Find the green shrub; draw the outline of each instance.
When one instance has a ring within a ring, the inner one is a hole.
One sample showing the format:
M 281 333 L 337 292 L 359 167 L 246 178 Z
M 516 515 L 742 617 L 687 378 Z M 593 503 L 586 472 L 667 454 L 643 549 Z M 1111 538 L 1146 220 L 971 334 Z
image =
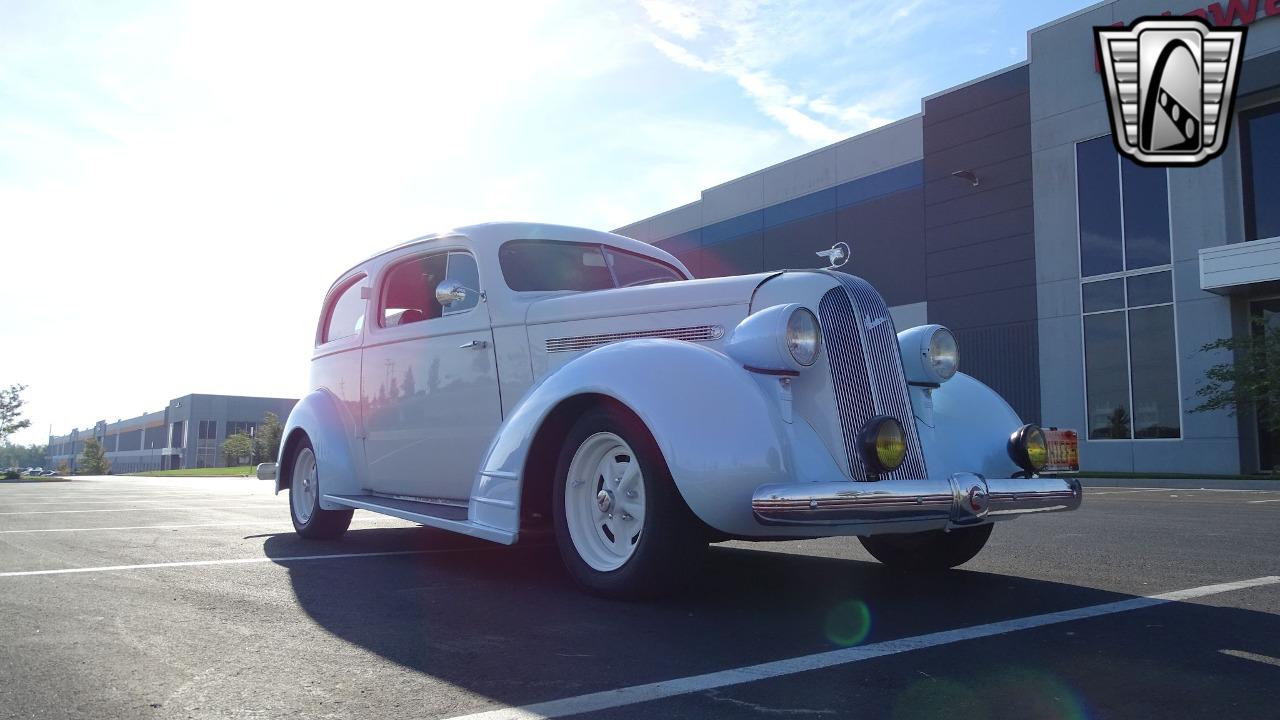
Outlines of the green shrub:
M 15 480 L 20 479 L 21 475 L 20 471 L 12 470 L 6 470 L 4 473 L 4 479 L 9 480 Z

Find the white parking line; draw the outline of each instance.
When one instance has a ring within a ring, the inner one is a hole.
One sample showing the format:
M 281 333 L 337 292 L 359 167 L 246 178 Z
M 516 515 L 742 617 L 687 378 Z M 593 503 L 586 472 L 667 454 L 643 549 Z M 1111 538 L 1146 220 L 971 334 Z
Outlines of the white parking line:
M 224 497 L 202 496 L 188 496 L 184 498 L 160 498 L 156 499 L 138 498 L 127 498 L 107 500 L 69 500 L 30 502 L 10 502 L 0 503 L 4 507 L 19 507 L 76 504 L 127 504 L 150 503 L 169 503 L 186 500 L 195 501 L 223 501 L 232 500 L 263 499 L 267 498 L 240 495 L 229 495 Z
M 284 504 L 268 505 L 256 505 L 220 506 L 213 507 L 203 506 L 153 507 L 113 508 L 109 509 L 61 510 L 4 512 L 0 512 L 0 516 L 21 515 L 78 513 L 91 513 L 163 510 L 217 510 L 259 508 L 271 508 L 278 509 Z
M 249 564 L 273 562 L 277 563 L 339 559 L 382 557 L 408 555 L 456 553 L 463 552 L 474 552 L 491 549 L 478 547 L 429 550 L 413 550 L 313 555 L 306 556 L 266 557 L 142 564 L 130 565 L 88 567 L 44 570 L 0 572 L 0 578 L 9 577 L 91 573 L 166 568 Z M 492 549 L 500 549 L 502 547 L 495 544 Z
M 1243 589 L 1280 583 L 1280 577 L 1270 576 L 1236 582 L 1212 585 L 1004 621 L 831 651 L 739 668 L 611 690 L 513 708 L 509 707 L 458 716 L 450 720 L 540 720 L 592 712 L 831 667 L 969 640 L 996 636 L 1012 632 L 1152 607 L 1167 603 L 1188 600 Z
M 1265 503 L 1280 502 L 1280 499 L 1265 499 L 1267 500 L 1262 500 L 1246 501 L 1250 504 L 1258 504 Z
M 68 532 L 118 531 L 157 529 L 177 529 L 207 527 L 234 526 L 246 526 L 251 527 L 269 525 L 279 525 L 283 522 L 279 519 L 264 519 L 264 520 L 232 521 L 204 523 L 133 526 L 70 528 L 50 528 L 7 530 L 0 530 L 0 534 L 14 534 Z M 399 523 L 406 522 L 394 518 L 384 517 L 382 518 L 367 518 L 362 522 L 393 521 Z M 372 529 L 377 526 L 368 526 L 361 524 L 353 524 L 354 528 L 359 529 L 368 527 Z M 404 525 L 404 527 L 418 527 L 415 525 Z M 287 526 L 288 530 L 292 531 L 292 526 Z M 358 523 L 363 521 L 354 521 Z

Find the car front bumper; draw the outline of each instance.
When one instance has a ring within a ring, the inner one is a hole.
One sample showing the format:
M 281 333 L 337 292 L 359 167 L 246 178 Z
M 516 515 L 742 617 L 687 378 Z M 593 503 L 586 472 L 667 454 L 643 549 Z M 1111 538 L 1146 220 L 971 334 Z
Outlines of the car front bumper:
M 891 524 L 917 529 L 923 524 L 947 528 L 979 523 L 990 518 L 1030 513 L 1075 510 L 1082 504 L 1082 489 L 1077 479 L 1041 477 L 988 479 L 973 473 L 956 473 L 945 479 L 891 480 L 868 482 L 841 481 L 762 485 L 753 493 L 752 508 L 757 521 L 767 525 L 875 525 L 875 532 L 892 532 Z

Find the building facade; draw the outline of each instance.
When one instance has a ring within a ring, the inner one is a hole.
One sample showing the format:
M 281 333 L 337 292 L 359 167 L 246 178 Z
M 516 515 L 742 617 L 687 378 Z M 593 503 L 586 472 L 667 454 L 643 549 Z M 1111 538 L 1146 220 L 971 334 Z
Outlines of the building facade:
M 699 277 L 821 266 L 814 253 L 842 240 L 853 249 L 847 270 L 872 281 L 891 306 L 897 328 L 936 322 L 954 330 L 962 351 L 962 369 L 995 388 L 1028 421 L 1080 430 L 1082 466 L 1096 470 L 1235 474 L 1280 465 L 1280 439 L 1260 430 L 1255 418 L 1195 410 L 1205 369 L 1230 357 L 1200 350 L 1215 339 L 1250 331 L 1254 317 L 1269 321 L 1280 311 L 1280 202 L 1270 190 L 1280 184 L 1280 0 L 1230 0 L 1209 4 L 1154 0 L 1123 0 L 1098 4 L 1028 32 L 1028 61 L 923 99 L 921 113 L 704 191 L 697 201 L 616 230 L 673 252 Z M 1094 48 L 1093 27 L 1127 24 L 1140 16 L 1193 13 L 1217 25 L 1249 25 L 1235 116 L 1225 154 L 1199 168 L 1147 169 L 1120 157 L 1114 147 Z
M 102 443 L 113 474 L 168 469 L 219 467 L 234 463 L 223 457 L 222 443 L 227 437 L 239 433 L 253 435 L 268 412 L 274 413 L 283 423 L 297 401 L 293 399 L 193 394 L 171 400 L 165 409 L 112 423 L 100 421 L 87 430 L 75 429 L 62 436 L 50 436 L 44 468 L 54 469 L 65 465 L 74 472 L 87 438 L 95 437 Z

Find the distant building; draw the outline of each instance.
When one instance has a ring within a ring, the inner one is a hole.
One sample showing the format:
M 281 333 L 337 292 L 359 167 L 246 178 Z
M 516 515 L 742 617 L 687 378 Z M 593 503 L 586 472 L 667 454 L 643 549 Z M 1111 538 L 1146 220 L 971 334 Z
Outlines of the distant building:
M 152 470 L 225 466 L 220 445 L 229 436 L 238 433 L 253 435 L 267 412 L 275 413 L 283 424 L 297 399 L 193 394 L 171 400 L 165 409 L 112 423 L 100 420 L 90 429 L 75 429 L 64 435 L 50 435 L 45 468 L 54 469 L 65 463 L 74 470 L 87 438 L 96 437 L 103 445 L 113 473 L 124 473 Z

